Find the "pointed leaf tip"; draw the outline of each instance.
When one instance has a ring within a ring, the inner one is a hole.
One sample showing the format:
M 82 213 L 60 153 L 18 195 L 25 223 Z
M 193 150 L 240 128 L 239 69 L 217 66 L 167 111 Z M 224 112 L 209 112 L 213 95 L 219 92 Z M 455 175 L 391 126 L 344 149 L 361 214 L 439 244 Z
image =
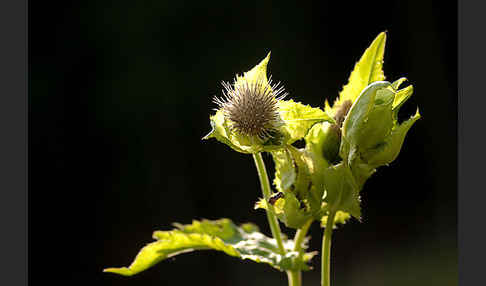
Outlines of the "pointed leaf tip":
M 417 107 L 416 112 L 414 117 L 419 117 L 416 119 L 420 119 L 421 117 L 421 115 L 419 111 L 419 107 Z
M 235 86 L 242 85 L 246 83 L 253 83 L 258 81 L 261 80 L 263 81 L 263 85 L 267 85 L 268 84 L 267 73 L 267 66 L 270 59 L 270 55 L 271 53 L 269 52 L 266 57 L 250 70 L 246 72 L 244 72 L 242 76 L 238 75 L 236 75 L 236 79 Z
M 338 97 L 333 104 L 332 109 L 335 112 L 344 101 L 349 100 L 353 103 L 361 92 L 370 84 L 377 81 L 382 81 L 386 79 L 383 70 L 383 64 L 386 39 L 386 33 L 383 32 L 378 35 L 364 52 L 359 60 L 355 65 L 353 70 L 350 75 L 348 82 L 343 88 Z
M 130 276 L 134 275 L 131 270 L 125 267 L 120 267 L 122 268 L 109 268 L 103 269 L 103 272 L 107 273 L 111 273 L 118 274 L 124 276 Z
M 402 77 L 392 83 L 392 86 L 395 91 L 397 91 L 399 87 L 400 87 L 402 83 L 406 82 L 408 79 L 404 77 Z
M 214 129 L 212 130 L 207 134 L 200 139 L 202 140 L 207 140 L 213 137 Z

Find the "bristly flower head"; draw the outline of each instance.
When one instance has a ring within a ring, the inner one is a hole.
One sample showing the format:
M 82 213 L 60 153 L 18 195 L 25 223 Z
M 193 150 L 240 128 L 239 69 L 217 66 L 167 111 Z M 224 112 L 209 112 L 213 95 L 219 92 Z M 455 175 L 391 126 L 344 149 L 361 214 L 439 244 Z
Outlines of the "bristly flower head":
M 308 106 L 292 100 L 283 100 L 287 95 L 280 83 L 273 83 L 271 78 L 267 78 L 267 67 L 270 57 L 270 52 L 264 59 L 250 70 L 241 75 L 237 74 L 233 83 L 223 82 L 222 97 L 215 97 L 213 101 L 217 104 L 216 114 L 210 116 L 211 132 L 203 137 L 204 140 L 214 138 L 238 152 L 249 154 L 279 150 L 303 138 L 315 123 L 326 121 L 334 122 L 334 120 L 321 109 Z
M 259 138 L 265 140 L 272 136 L 276 129 L 281 123 L 278 105 L 278 100 L 282 100 L 287 94 L 279 83 L 273 83 L 270 76 L 268 83 L 265 77 L 259 77 L 253 81 L 248 80 L 240 81 L 237 85 L 237 78 L 232 85 L 227 82 L 222 82 L 223 88 L 222 92 L 224 96 L 221 98 L 215 97 L 213 101 L 222 109 L 226 118 L 229 119 L 231 130 L 242 135 Z

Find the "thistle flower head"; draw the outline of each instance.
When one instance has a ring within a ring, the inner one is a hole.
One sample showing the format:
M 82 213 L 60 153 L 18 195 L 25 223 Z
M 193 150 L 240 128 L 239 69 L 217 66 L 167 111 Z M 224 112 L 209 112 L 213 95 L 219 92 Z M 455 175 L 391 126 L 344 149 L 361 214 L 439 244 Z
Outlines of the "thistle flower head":
M 223 97 L 219 98 L 215 97 L 213 101 L 223 110 L 225 116 L 229 121 L 230 127 L 232 131 L 249 137 L 254 137 L 263 140 L 270 138 L 277 128 L 281 123 L 279 111 L 277 103 L 289 94 L 285 92 L 284 88 L 279 82 L 273 83 L 271 77 L 268 81 L 263 77 L 258 77 L 255 81 L 246 80 L 238 82 L 236 78 L 234 83 L 222 82 L 223 89 L 222 91 Z
M 281 85 L 272 81 L 271 77 L 267 78 L 267 67 L 270 57 L 270 52 L 261 62 L 248 71 L 236 76 L 233 83 L 223 82 L 222 96 L 213 98 L 214 103 L 218 106 L 214 115 L 210 116 L 210 122 L 212 129 L 209 134 L 203 137 L 203 140 L 214 138 L 230 147 L 235 151 L 247 154 L 253 154 L 261 152 L 271 152 L 285 148 L 294 142 L 304 138 L 310 128 L 316 123 L 325 121 L 334 122 L 332 118 L 321 109 L 308 106 L 292 100 L 284 100 L 287 94 Z

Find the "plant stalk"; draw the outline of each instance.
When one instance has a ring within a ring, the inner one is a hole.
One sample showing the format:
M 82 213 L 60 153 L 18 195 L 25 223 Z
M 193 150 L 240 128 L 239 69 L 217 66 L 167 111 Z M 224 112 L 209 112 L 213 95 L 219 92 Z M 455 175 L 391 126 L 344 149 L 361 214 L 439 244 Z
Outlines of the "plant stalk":
M 328 216 L 323 237 L 322 247 L 321 274 L 321 286 L 330 286 L 330 262 L 331 240 L 334 220 L 336 212 L 335 211 L 331 211 Z
M 299 229 L 297 231 L 294 238 L 294 251 L 298 252 L 300 257 L 304 254 L 303 253 L 302 243 L 303 243 L 309 229 L 309 228 L 313 221 L 313 219 L 311 219 L 308 221 Z M 301 286 L 302 284 L 302 271 L 298 270 L 294 270 L 296 271 L 287 271 L 288 278 L 290 286 Z
M 262 191 L 264 198 L 267 203 L 270 198 L 271 194 L 271 190 L 269 181 L 264 162 L 261 153 L 257 153 L 252 155 L 253 156 L 257 170 L 260 181 Z M 267 217 L 272 234 L 273 237 L 276 241 L 279 251 L 284 256 L 285 252 L 284 246 L 282 240 L 280 227 L 277 219 L 275 213 L 273 205 L 267 204 L 268 208 L 266 211 Z
M 289 286 L 301 286 L 302 284 L 301 271 L 289 271 L 291 270 L 287 271 L 288 283 Z
M 300 253 L 302 252 L 302 244 L 306 236 L 310 226 L 312 224 L 313 220 L 314 219 L 310 219 L 299 229 L 298 229 L 294 238 L 294 251 L 296 251 Z

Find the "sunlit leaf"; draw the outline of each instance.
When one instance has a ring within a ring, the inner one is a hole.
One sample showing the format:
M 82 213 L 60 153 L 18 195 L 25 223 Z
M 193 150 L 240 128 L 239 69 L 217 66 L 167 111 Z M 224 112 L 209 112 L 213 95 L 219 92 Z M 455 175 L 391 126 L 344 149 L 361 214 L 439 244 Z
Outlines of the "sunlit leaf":
M 158 231 L 154 232 L 153 237 L 156 241 L 149 244 L 143 247 L 129 267 L 113 268 L 107 268 L 103 272 L 110 272 L 126 276 L 131 276 L 143 271 L 168 258 L 176 255 L 197 250 L 205 250 L 210 249 L 224 252 L 229 255 L 243 259 L 248 259 L 260 263 L 265 263 L 281 271 L 288 270 L 306 270 L 310 269 L 307 264 L 316 253 L 306 253 L 301 256 L 293 250 L 295 245 L 292 240 L 284 240 L 284 246 L 286 254 L 279 253 L 275 240 L 267 237 L 258 231 L 258 227 L 252 224 L 245 224 L 238 227 L 232 223 L 228 218 L 214 221 L 205 220 L 201 221 L 194 221 L 189 225 L 184 225 L 176 224 L 176 229 L 169 231 Z
M 397 114 L 401 106 L 410 98 L 413 93 L 413 86 L 411 85 L 407 86 L 407 87 L 400 90 L 398 90 L 393 103 L 393 109 L 395 117 L 396 119 L 397 115 Z
M 275 165 L 275 174 L 274 183 L 278 191 L 282 192 L 286 192 L 292 187 L 295 182 L 297 176 L 296 171 L 294 166 L 294 162 L 288 150 L 287 149 L 284 149 L 272 152 L 271 152 Z
M 277 215 L 279 218 L 287 227 L 297 229 L 303 226 L 312 216 L 309 212 L 303 209 L 300 202 L 293 193 L 287 193 L 282 200 L 284 201 L 283 208 L 283 212 Z
M 351 217 L 351 215 L 349 213 L 341 211 L 337 211 L 335 215 L 333 226 L 333 228 L 337 228 L 337 224 L 345 224 Z M 326 215 L 321 218 L 321 227 L 325 227 L 327 223 L 328 217 L 327 215 Z
M 282 126 L 284 133 L 288 134 L 287 145 L 303 138 L 314 124 L 325 121 L 334 122 L 334 120 L 325 112 L 319 108 L 314 108 L 310 106 L 299 103 L 292 100 L 282 100 L 278 103 L 280 111 L 281 117 L 285 124 Z
M 408 80 L 406 79 L 408 78 L 403 77 L 401 78 L 400 78 L 392 83 L 392 86 L 394 90 L 398 90 L 398 89 L 402 84 L 403 83 Z
M 258 64 L 250 70 L 247 72 L 243 72 L 243 76 L 237 75 L 235 85 L 239 85 L 249 83 L 254 83 L 258 81 L 263 79 L 265 84 L 269 83 L 268 82 L 267 75 L 267 66 L 270 59 L 271 52 L 269 52 L 265 58 Z
M 203 137 L 203 140 L 208 140 L 206 139 L 214 138 L 223 143 L 227 145 L 233 149 L 238 152 L 245 153 L 251 153 L 249 147 L 240 146 L 234 145 L 231 139 L 232 135 L 229 127 L 226 123 L 223 112 L 222 110 L 218 110 L 215 115 L 210 117 L 210 122 L 212 129 L 210 133 Z
M 376 81 L 383 81 L 385 78 L 383 70 L 383 63 L 386 38 L 386 33 L 384 31 L 378 35 L 367 49 L 356 64 L 350 76 L 347 84 L 343 88 L 332 107 L 326 102 L 325 109 L 328 114 L 334 115 L 337 107 L 347 100 L 354 102 L 364 88 Z
M 310 177 L 307 170 L 298 153 L 296 153 L 297 149 L 290 145 L 287 149 L 271 152 L 275 163 L 275 177 L 274 182 L 278 191 L 283 192 L 283 198 L 277 200 L 274 206 L 275 212 L 278 218 L 288 227 L 298 229 L 313 216 L 303 202 L 307 197 L 309 191 Z M 260 207 L 266 208 L 266 204 L 259 204 Z

